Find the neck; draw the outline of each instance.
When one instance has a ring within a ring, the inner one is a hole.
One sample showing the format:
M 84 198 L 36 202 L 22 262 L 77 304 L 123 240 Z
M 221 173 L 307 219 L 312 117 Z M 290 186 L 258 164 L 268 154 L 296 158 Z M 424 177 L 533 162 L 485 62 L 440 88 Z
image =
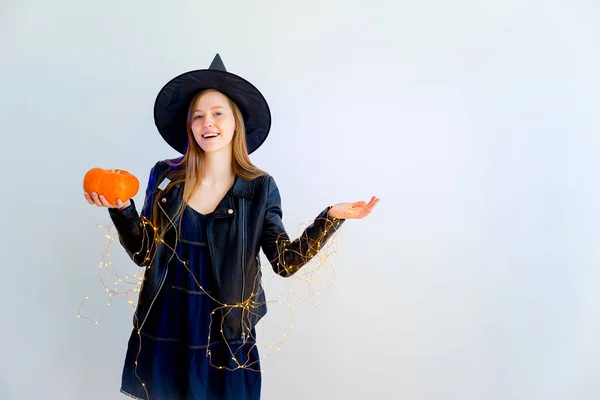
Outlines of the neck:
M 223 151 L 219 151 L 215 153 L 205 153 L 204 162 L 204 173 L 202 179 L 203 183 L 211 185 L 225 182 L 229 182 L 233 180 L 234 176 L 232 165 L 232 158 L 231 149 L 223 149 Z

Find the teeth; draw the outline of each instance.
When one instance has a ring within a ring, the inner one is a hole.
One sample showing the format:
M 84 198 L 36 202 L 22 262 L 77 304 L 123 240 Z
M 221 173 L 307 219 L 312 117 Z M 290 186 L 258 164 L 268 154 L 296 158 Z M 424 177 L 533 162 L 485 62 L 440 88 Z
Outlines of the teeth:
M 207 134 L 202 136 L 204 137 L 202 138 L 209 138 L 218 136 L 218 134 Z

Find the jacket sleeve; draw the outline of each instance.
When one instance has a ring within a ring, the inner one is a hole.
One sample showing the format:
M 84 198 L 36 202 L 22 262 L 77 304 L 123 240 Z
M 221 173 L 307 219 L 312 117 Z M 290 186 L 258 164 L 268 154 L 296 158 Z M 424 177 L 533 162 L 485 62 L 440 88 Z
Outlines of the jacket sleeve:
M 137 266 L 144 267 L 149 265 L 153 254 L 155 245 L 154 234 L 155 231 L 151 223 L 151 219 L 158 173 L 158 162 L 151 170 L 141 214 L 138 214 L 134 200 L 131 198 L 131 205 L 124 209 L 109 208 L 109 215 L 117 231 L 120 243 L 123 247 L 128 255 L 134 262 Z
M 289 277 L 293 275 L 316 255 L 338 229 L 345 220 L 331 217 L 327 214 L 331 206 L 326 207 L 303 232 L 299 237 L 291 241 L 285 229 L 282 219 L 283 215 L 281 205 L 281 199 L 279 191 L 274 179 L 269 176 L 267 187 L 267 199 L 261 241 L 261 246 L 273 269 L 276 273 L 284 277 Z

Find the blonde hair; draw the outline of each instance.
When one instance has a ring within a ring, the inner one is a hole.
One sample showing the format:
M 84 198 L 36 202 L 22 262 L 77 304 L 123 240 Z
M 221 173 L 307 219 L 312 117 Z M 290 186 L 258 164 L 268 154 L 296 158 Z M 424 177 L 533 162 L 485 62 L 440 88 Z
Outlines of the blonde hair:
M 205 154 L 197 142 L 191 129 L 193 113 L 200 98 L 206 93 L 216 89 L 206 89 L 196 94 L 190 103 L 186 119 L 186 126 L 188 141 L 187 149 L 183 157 L 167 161 L 175 170 L 174 176 L 170 177 L 171 181 L 166 190 L 179 183 L 184 183 L 183 199 L 175 217 L 181 217 L 182 213 L 193 193 L 200 183 L 204 172 Z M 243 116 L 237 104 L 225 95 L 234 117 L 235 123 L 235 128 L 232 140 L 232 168 L 235 175 L 245 180 L 251 180 L 268 174 L 254 165 L 250 160 L 246 143 L 246 134 Z M 157 199 L 155 198 L 153 223 L 156 228 L 158 221 L 156 210 Z

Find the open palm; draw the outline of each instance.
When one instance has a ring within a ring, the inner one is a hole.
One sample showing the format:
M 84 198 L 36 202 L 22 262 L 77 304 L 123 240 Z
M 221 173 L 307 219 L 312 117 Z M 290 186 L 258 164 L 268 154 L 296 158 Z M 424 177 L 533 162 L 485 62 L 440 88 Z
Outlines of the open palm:
M 329 215 L 335 218 L 342 219 L 361 219 L 365 217 L 370 214 L 373 209 L 380 199 L 375 196 L 373 196 L 368 203 L 364 201 L 341 203 L 335 204 L 329 211 Z

